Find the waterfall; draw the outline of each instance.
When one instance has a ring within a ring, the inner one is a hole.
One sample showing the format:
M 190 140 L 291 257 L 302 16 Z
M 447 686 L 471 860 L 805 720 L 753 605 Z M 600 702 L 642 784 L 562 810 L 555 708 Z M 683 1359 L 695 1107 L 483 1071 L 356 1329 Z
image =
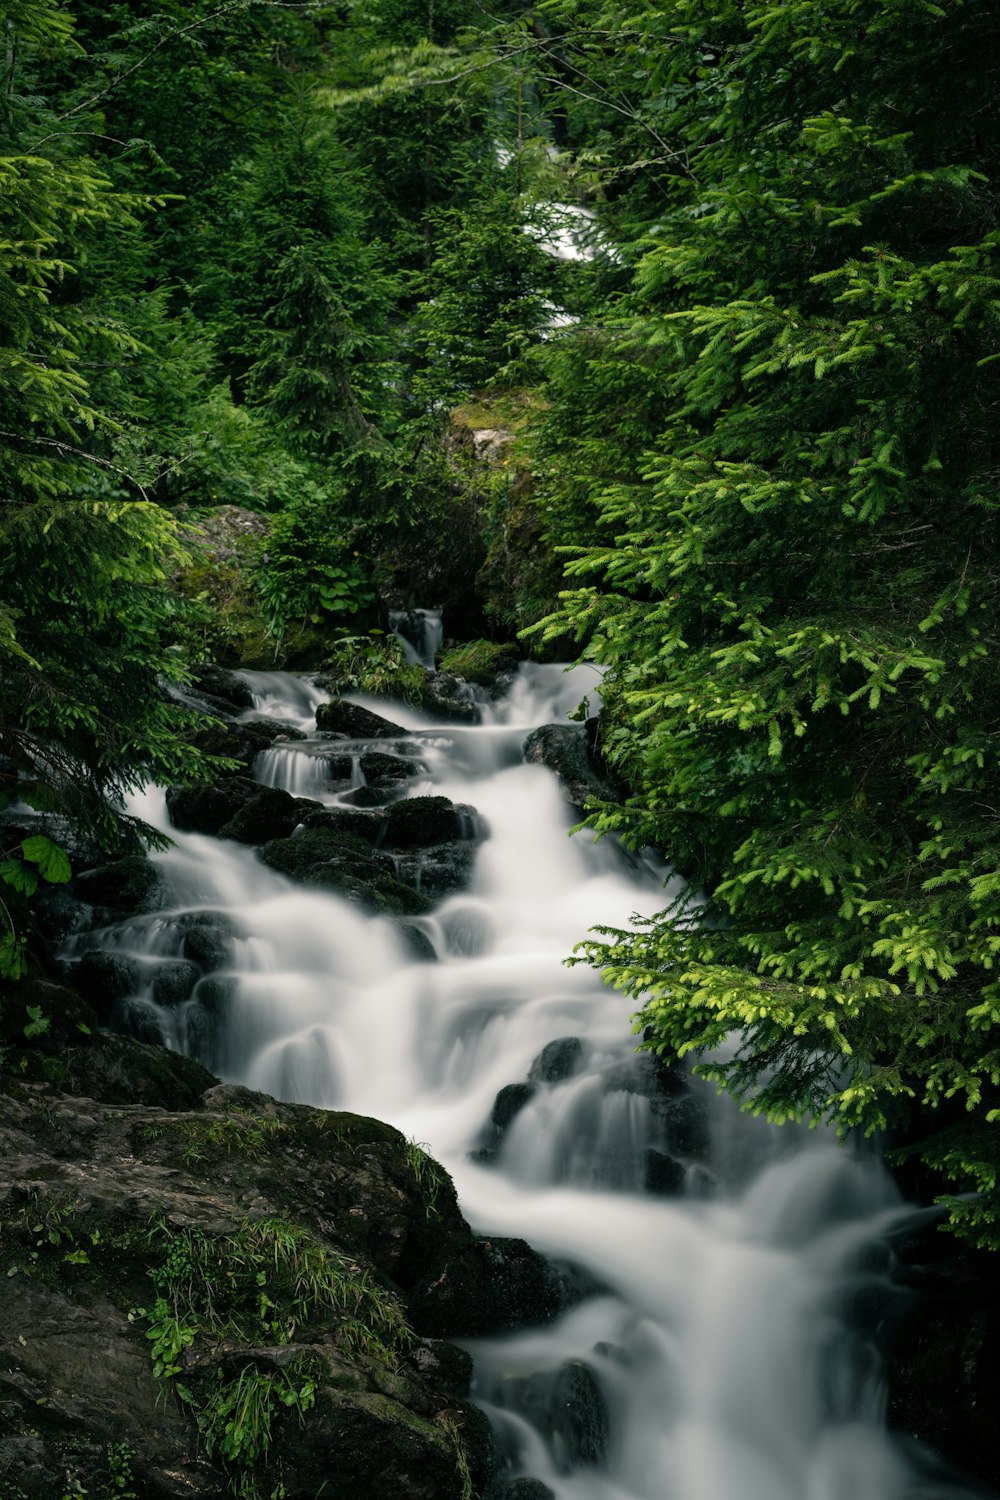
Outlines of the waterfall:
M 660 910 L 676 883 L 657 859 L 627 856 L 611 842 L 567 835 L 575 817 L 546 768 L 525 764 L 519 751 L 529 728 L 562 719 L 600 684 L 592 670 L 523 666 L 509 696 L 481 727 L 440 725 L 401 705 L 380 705 L 406 736 L 392 746 L 417 764 L 405 795 L 442 794 L 476 809 L 486 829 L 469 886 L 417 920 L 438 961 L 420 963 L 392 920 L 365 917 L 339 897 L 293 885 L 261 864 L 247 846 L 169 829 L 163 794 L 151 789 L 131 809 L 172 834 L 174 847 L 157 856 L 173 892 L 174 908 L 106 930 L 100 941 L 134 965 L 133 994 L 122 1004 L 124 1025 L 195 1055 L 220 1076 L 293 1100 L 376 1115 L 428 1147 L 452 1172 L 466 1216 L 483 1233 L 520 1236 L 570 1270 L 582 1294 L 553 1325 L 473 1342 L 478 1398 L 494 1424 L 510 1484 L 524 1477 L 521 1494 L 565 1500 L 918 1500 L 971 1494 L 957 1481 L 939 1479 L 926 1455 L 885 1431 L 883 1373 L 871 1326 L 895 1294 L 887 1238 L 910 1214 L 872 1152 L 844 1148 L 820 1132 L 773 1128 L 741 1116 L 730 1103 L 681 1071 L 665 1080 L 650 1059 L 636 1059 L 626 1008 L 589 969 L 562 962 L 590 927 Z M 257 779 L 335 804 L 312 714 L 320 694 L 292 675 L 247 673 L 258 713 L 294 724 L 308 735 L 262 755 Z M 163 998 L 197 943 L 214 966 L 179 1005 Z
M 406 661 L 411 664 L 416 663 L 430 670 L 434 670 L 436 653 L 443 638 L 442 616 L 440 610 L 413 609 L 404 611 L 390 611 L 389 616 L 390 631 L 400 640 Z

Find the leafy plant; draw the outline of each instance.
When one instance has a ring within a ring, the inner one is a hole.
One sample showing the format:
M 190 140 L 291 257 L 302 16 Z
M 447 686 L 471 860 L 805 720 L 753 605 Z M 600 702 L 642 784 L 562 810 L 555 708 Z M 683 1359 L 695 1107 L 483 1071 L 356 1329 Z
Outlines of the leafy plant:
M 406 662 L 401 644 L 397 637 L 384 634 L 376 630 L 366 635 L 346 635 L 338 638 L 324 661 L 324 670 L 329 673 L 338 691 L 352 691 L 378 695 L 391 695 L 412 703 L 420 703 L 424 687 L 424 671 L 419 665 Z
M 258 587 L 268 625 L 274 635 L 280 637 L 293 620 L 328 629 L 345 618 L 362 613 L 374 603 L 375 595 L 367 566 L 328 498 L 313 492 L 274 518 L 258 571 Z
M 27 901 L 36 892 L 40 880 L 53 884 L 66 884 L 71 877 L 71 866 L 64 850 L 46 835 L 32 835 L 19 844 L 20 853 L 6 852 L 0 858 L 0 879 L 17 894 L 11 902 L 17 907 L 22 924 L 27 910 Z M 0 938 L 0 980 L 18 980 L 26 973 L 28 934 L 16 921 L 11 906 L 0 897 L 0 916 L 7 929 Z M 42 1025 L 40 1015 L 31 1017 L 32 1024 L 37 1027 Z M 0 803 L 9 803 L 9 798 L 1 797 Z
M 439 1198 L 448 1181 L 443 1169 L 429 1153 L 423 1144 L 411 1139 L 406 1141 L 405 1152 L 406 1160 L 412 1171 L 425 1205 L 426 1216 L 430 1219 L 441 1217 L 438 1205 Z

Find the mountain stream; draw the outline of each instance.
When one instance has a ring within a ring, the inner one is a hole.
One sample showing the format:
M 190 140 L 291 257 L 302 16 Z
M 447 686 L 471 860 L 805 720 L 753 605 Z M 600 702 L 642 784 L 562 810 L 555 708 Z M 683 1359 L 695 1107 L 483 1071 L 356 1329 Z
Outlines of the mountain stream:
M 471 885 L 413 921 L 438 958 L 421 962 L 392 920 L 366 917 L 340 897 L 294 885 L 259 862 L 250 847 L 170 828 L 162 791 L 150 790 L 131 808 L 174 838 L 161 863 L 176 907 L 106 930 L 105 943 L 143 960 L 144 985 L 133 1000 L 168 1045 L 193 1054 L 221 1077 L 295 1101 L 377 1115 L 425 1146 L 453 1175 L 465 1215 L 479 1232 L 521 1237 L 572 1271 L 586 1292 L 555 1324 L 473 1344 L 477 1396 L 493 1423 L 512 1480 L 528 1475 L 561 1500 L 937 1500 L 971 1493 L 884 1426 L 885 1384 L 872 1330 L 893 1292 L 889 1241 L 911 1215 L 875 1155 L 839 1146 L 821 1132 L 778 1130 L 745 1118 L 696 1079 L 664 1091 L 651 1063 L 636 1059 L 626 1006 L 587 968 L 562 963 L 591 926 L 662 909 L 668 869 L 583 833 L 568 837 L 574 816 L 548 769 L 523 762 L 522 745 L 531 727 L 562 721 L 598 681 L 588 670 L 523 664 L 505 700 L 484 705 L 482 726 L 446 725 L 396 704 L 366 704 L 407 729 L 402 741 L 377 743 L 420 763 L 406 795 L 442 794 L 476 809 L 488 833 L 477 852 Z M 158 1007 L 151 993 L 157 967 L 177 956 L 184 913 L 222 912 L 233 933 L 224 967 L 178 1008 Z M 254 768 L 258 779 L 333 805 L 345 794 L 327 781 L 328 740 L 306 738 L 265 751 Z M 291 674 L 247 673 L 259 716 L 278 718 L 313 736 L 320 690 Z M 491 1127 L 497 1096 L 506 1088 L 510 1119 Z M 358 743 L 352 786 L 363 784 Z M 420 639 L 413 655 L 421 660 L 434 644 Z

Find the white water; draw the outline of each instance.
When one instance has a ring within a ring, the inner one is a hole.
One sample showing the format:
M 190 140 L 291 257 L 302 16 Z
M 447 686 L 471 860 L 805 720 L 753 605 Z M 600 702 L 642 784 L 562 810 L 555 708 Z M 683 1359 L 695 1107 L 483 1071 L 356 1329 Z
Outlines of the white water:
M 127 1014 L 228 1078 L 285 1098 L 379 1115 L 427 1146 L 453 1173 L 466 1217 L 482 1232 L 523 1237 L 545 1253 L 585 1272 L 595 1291 L 552 1326 L 474 1343 L 478 1391 L 515 1476 L 537 1477 L 561 1500 L 938 1500 L 971 1492 L 932 1476 L 925 1460 L 884 1431 L 884 1389 L 870 1326 L 892 1296 L 886 1237 L 908 1214 L 879 1163 L 813 1133 L 778 1132 L 742 1118 L 695 1082 L 692 1097 L 654 1107 L 636 1080 L 626 1004 L 603 989 L 590 970 L 561 962 L 590 927 L 663 907 L 665 869 L 567 831 L 574 819 L 548 771 L 520 760 L 526 728 L 562 717 L 597 685 L 593 672 L 523 668 L 510 696 L 483 728 L 441 726 L 397 705 L 374 705 L 408 732 L 389 745 L 423 766 L 406 794 L 437 792 L 477 808 L 491 831 L 479 851 L 471 890 L 444 901 L 418 922 L 437 950 L 438 963 L 414 962 L 401 932 L 388 920 L 367 919 L 337 897 L 295 887 L 260 864 L 248 847 L 171 830 L 176 846 L 161 857 L 178 907 L 102 934 L 101 943 L 141 960 L 141 977 Z M 177 1008 L 154 1003 L 152 982 L 179 953 L 196 912 L 224 914 L 224 965 Z M 542 1083 L 506 1132 L 492 1165 L 477 1161 L 498 1090 L 524 1080 L 545 1044 L 570 1036 L 580 1041 L 581 1067 L 559 1083 Z M 333 803 L 342 793 L 326 783 L 322 740 L 278 746 L 258 763 L 261 778 Z M 601 1394 L 609 1420 L 607 1450 L 597 1463 L 575 1452 L 562 1377 L 583 1368 Z M 310 731 L 318 693 L 283 674 L 249 674 L 262 711 Z M 687 1184 L 683 1197 L 655 1197 L 642 1189 L 652 1151 Z M 168 829 L 162 793 L 151 792 L 132 810 Z

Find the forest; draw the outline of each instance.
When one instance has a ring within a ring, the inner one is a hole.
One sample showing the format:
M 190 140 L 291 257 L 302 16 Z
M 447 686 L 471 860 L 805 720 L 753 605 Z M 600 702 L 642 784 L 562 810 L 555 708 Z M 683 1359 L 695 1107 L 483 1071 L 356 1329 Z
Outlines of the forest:
M 213 7 L 198 0 L 0 0 L 4 40 L 0 127 L 0 785 L 4 801 L 51 815 L 51 833 L 3 848 L 0 962 L 8 995 L 48 962 L 32 916 L 39 891 L 70 877 L 73 831 L 124 852 L 156 836 L 120 811 L 121 796 L 147 782 L 184 783 L 212 772 L 212 752 L 192 743 L 181 692 L 199 663 L 308 668 L 347 662 L 362 684 L 398 678 L 385 609 L 441 602 L 453 643 L 605 667 L 600 753 L 628 796 L 589 808 L 592 829 L 662 853 L 687 881 L 685 896 L 645 922 L 582 933 L 573 961 L 598 967 L 646 1049 L 698 1065 L 753 1111 L 879 1136 L 974 1246 L 1000 1244 L 1000 680 L 996 672 L 1000 399 L 1000 119 L 994 106 L 1000 11 L 988 0 L 674 0 L 649 7 L 634 0 L 236 0 Z M 24 1071 L 44 1015 L 23 1019 L 9 1000 L 3 1067 Z M 469 431 L 504 432 L 503 458 L 477 463 Z M 225 522 L 238 511 L 263 517 L 260 531 L 230 537 Z

